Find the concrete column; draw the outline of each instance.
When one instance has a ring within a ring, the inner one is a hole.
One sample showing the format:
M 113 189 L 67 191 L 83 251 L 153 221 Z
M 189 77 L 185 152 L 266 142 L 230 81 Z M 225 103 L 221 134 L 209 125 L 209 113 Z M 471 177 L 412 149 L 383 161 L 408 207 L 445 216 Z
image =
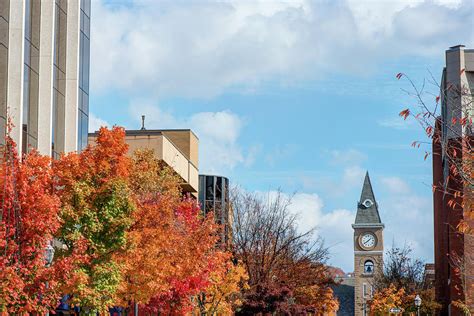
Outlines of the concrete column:
M 67 8 L 67 42 L 66 50 L 67 54 L 66 63 L 66 83 L 65 106 L 65 145 L 64 152 L 77 151 L 78 123 L 79 82 L 80 48 L 79 42 L 80 36 L 80 1 L 69 1 Z
M 18 0 L 16 1 L 10 1 L 9 34 L 8 67 L 7 92 L 7 119 L 10 118 L 14 126 L 10 134 L 10 135 L 17 144 L 18 151 L 21 151 L 22 145 L 22 126 L 23 96 L 24 60 L 24 42 L 25 32 L 24 28 L 25 4 L 23 0 Z
M 52 120 L 53 98 L 54 55 L 54 41 L 55 37 L 54 29 L 56 16 L 55 13 L 55 1 L 43 1 L 41 5 L 40 46 L 39 73 L 39 91 L 38 114 L 38 129 L 37 133 L 38 137 L 38 150 L 41 154 L 51 156 L 52 134 Z

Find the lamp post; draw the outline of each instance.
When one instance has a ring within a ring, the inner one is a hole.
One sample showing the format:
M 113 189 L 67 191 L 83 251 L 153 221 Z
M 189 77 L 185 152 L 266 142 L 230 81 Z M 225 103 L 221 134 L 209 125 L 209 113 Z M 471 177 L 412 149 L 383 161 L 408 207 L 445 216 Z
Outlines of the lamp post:
M 49 267 L 52 263 L 54 257 L 55 249 L 49 242 L 45 249 L 45 255 L 44 260 L 45 258 L 45 263 L 46 267 Z M 48 282 L 46 280 L 46 284 L 45 285 L 47 290 L 48 286 Z M 46 314 L 46 316 L 49 316 L 49 310 Z
M 53 260 L 55 251 L 54 247 L 50 244 L 52 243 L 48 243 L 48 244 L 45 249 L 45 261 L 46 267 L 49 267 L 51 264 Z
M 417 307 L 417 316 L 421 315 L 420 314 L 420 308 L 422 301 L 422 300 L 419 295 L 416 295 L 414 302 L 416 307 Z

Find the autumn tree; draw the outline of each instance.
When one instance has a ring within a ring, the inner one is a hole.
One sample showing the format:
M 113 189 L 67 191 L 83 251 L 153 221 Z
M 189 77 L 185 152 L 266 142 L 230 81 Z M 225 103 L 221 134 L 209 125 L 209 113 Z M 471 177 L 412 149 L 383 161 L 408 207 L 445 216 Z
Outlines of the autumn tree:
M 404 288 L 398 288 L 394 285 L 390 283 L 389 287 L 380 289 L 374 293 L 373 297 L 368 303 L 370 310 L 370 315 L 389 315 L 390 309 L 395 308 L 399 308 L 403 313 L 404 309 L 402 307 L 405 301 L 405 292 Z
M 413 251 L 407 244 L 402 248 L 394 246 L 386 252 L 383 268 L 383 272 L 376 275 L 374 287 L 377 289 L 389 288 L 391 284 L 397 288 L 404 288 L 406 292 L 411 292 L 422 287 L 424 268 L 424 264 L 421 260 L 413 258 L 411 255 Z
M 424 263 L 420 260 L 412 257 L 412 249 L 406 245 L 402 248 L 394 246 L 388 251 L 384 261 L 383 271 L 376 276 L 374 284 L 375 293 L 369 304 L 371 311 L 377 315 L 383 315 L 391 308 L 397 307 L 409 312 L 417 311 L 414 305 L 414 300 L 417 294 L 422 298 L 421 312 L 425 315 L 433 315 L 441 308 L 440 304 L 435 301 L 434 293 L 434 289 L 431 284 L 424 284 Z
M 327 250 L 324 246 L 322 240 L 313 236 L 313 230 L 300 234 L 297 229 L 296 215 L 290 213 L 288 208 L 292 199 L 286 198 L 280 191 L 272 196 L 263 196 L 246 192 L 237 189 L 233 192 L 231 201 L 234 214 L 234 249 L 236 256 L 243 264 L 247 271 L 249 278 L 249 289 L 243 291 L 244 295 L 244 302 L 238 313 L 244 315 L 263 313 L 320 313 L 337 310 L 337 302 L 334 298 L 330 285 L 334 283 L 324 263 L 327 257 Z
M 225 310 L 232 302 L 231 295 L 236 284 L 243 275 L 230 264 L 231 255 L 217 247 L 218 235 L 218 227 L 214 222 L 212 214 L 206 217 L 202 216 L 197 200 L 182 195 L 180 188 L 180 179 L 170 168 L 165 166 L 156 159 L 152 150 L 138 150 L 133 155 L 130 170 L 130 186 L 135 200 L 136 208 L 133 214 L 133 222 L 127 234 L 132 245 L 124 252 L 117 254 L 116 258 L 124 267 L 124 280 L 119 292 L 122 305 L 132 302 L 140 303 L 140 309 L 150 312 L 185 314 L 192 311 L 198 303 L 197 296 L 204 292 L 209 300 L 203 306 L 210 309 Z
M 121 264 L 114 258 L 128 247 L 127 232 L 133 222 L 132 217 L 135 206 L 128 183 L 130 164 L 129 158 L 126 156 L 128 148 L 124 138 L 125 132 L 123 128 L 115 127 L 111 130 L 101 127 L 95 146 L 88 147 L 80 153 L 69 153 L 54 162 L 54 170 L 58 183 L 57 187 L 61 200 L 60 218 L 63 223 L 56 237 L 62 244 L 61 250 L 56 254 L 62 258 L 67 258 L 77 252 L 83 256 L 76 269 L 68 276 L 64 292 L 70 295 L 70 304 L 79 305 L 82 309 L 104 311 L 115 302 L 116 293 L 122 281 Z
M 200 315 L 230 315 L 242 305 L 242 295 L 241 290 L 246 290 L 248 287 L 247 283 L 248 277 L 247 273 L 243 265 L 239 262 L 234 262 L 230 257 L 230 252 L 223 257 L 223 263 L 216 267 L 216 269 L 210 273 L 209 283 L 202 293 L 196 296 L 197 302 L 197 306 L 195 314 Z
M 57 194 L 57 185 L 51 165 L 50 157 L 41 156 L 37 151 L 33 150 L 20 159 L 16 150 L 16 145 L 11 138 L 7 137 L 6 144 L 2 146 L 0 156 L 0 199 L 1 203 L 0 218 L 0 313 L 13 314 L 25 314 L 38 313 L 43 314 L 56 307 L 62 292 L 62 274 L 71 270 L 71 261 L 58 258 L 52 262 L 47 262 L 45 257 L 46 249 L 51 243 L 61 224 L 59 217 L 60 200 Z
M 449 198 L 448 205 L 454 209 L 459 208 L 464 211 L 464 218 L 456 228 L 462 232 L 472 234 L 474 219 L 473 189 L 474 185 L 474 155 L 473 120 L 474 106 L 472 92 L 466 84 L 447 82 L 444 77 L 442 85 L 432 76 L 428 81 L 424 80 L 422 84 L 418 86 L 407 74 L 399 73 L 397 79 L 404 79 L 408 81 L 411 90 L 404 90 L 414 100 L 416 105 L 401 111 L 400 116 L 406 120 L 411 118 L 420 126 L 428 140 L 421 139 L 413 142 L 412 147 L 424 149 L 425 159 L 431 155 L 441 155 L 449 172 L 443 182 L 433 184 L 433 190 L 441 192 Z M 459 76 L 465 76 L 465 69 L 459 69 Z

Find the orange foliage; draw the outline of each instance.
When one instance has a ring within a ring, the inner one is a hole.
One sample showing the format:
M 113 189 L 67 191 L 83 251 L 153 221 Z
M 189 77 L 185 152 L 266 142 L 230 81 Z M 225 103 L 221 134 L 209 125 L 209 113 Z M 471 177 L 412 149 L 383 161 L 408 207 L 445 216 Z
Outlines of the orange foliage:
M 133 246 L 116 258 L 124 267 L 124 281 L 120 290 L 121 304 L 132 301 L 142 304 L 143 309 L 154 312 L 168 313 L 172 311 L 183 313 L 192 309 L 193 304 L 190 298 L 205 289 L 209 283 L 210 274 L 226 264 L 230 257 L 215 247 L 217 241 L 216 228 L 212 215 L 202 219 L 197 202 L 190 198 L 182 198 L 179 186 L 179 180 L 169 168 L 162 167 L 151 151 L 145 150 L 135 152 L 132 161 L 130 182 L 135 196 L 137 208 L 134 214 L 134 222 L 128 235 Z
M 369 303 L 369 307 L 372 315 L 388 315 L 390 308 L 401 308 L 405 300 L 405 291 L 403 288 L 397 289 L 392 283 L 389 287 L 376 292 L 373 296 L 372 300 Z
M 0 312 L 16 314 L 29 313 L 43 313 L 55 308 L 61 293 L 61 276 L 72 269 L 72 260 L 58 258 L 48 267 L 45 258 L 46 248 L 51 242 L 61 224 L 58 215 L 60 204 L 56 189 L 56 183 L 49 157 L 44 157 L 33 151 L 20 160 L 17 154 L 13 140 L 7 137 L 6 144 L 2 149 L 0 164 L 0 197 L 1 204 L 0 217 Z
M 128 184 L 130 160 L 127 156 L 128 147 L 124 140 L 125 133 L 123 128 L 115 127 L 111 130 L 100 128 L 96 146 L 87 148 L 80 153 L 71 153 L 64 156 L 54 162 L 54 170 L 58 180 L 58 187 L 62 205 L 60 214 L 63 224 L 56 237 L 64 245 L 62 250 L 58 252 L 58 257 L 69 258 L 76 253 L 82 260 L 76 260 L 76 266 L 72 273 L 63 277 L 68 281 L 63 292 L 71 295 L 70 303 L 97 310 L 106 310 L 113 302 L 118 288 L 122 280 L 120 264 L 114 259 L 114 255 L 123 251 L 128 243 L 126 232 L 132 223 L 132 214 L 134 210 L 134 204 Z

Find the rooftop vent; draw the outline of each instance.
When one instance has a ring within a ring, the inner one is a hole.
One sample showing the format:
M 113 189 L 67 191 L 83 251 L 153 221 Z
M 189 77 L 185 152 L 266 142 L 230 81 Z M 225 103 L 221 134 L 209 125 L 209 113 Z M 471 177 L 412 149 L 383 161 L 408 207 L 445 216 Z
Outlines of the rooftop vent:
M 461 44 L 459 45 L 453 46 L 448 49 L 454 50 L 457 49 L 461 49 L 465 47 L 466 46 Z
M 141 130 L 146 130 L 145 125 L 145 115 L 142 115 L 142 125 Z

